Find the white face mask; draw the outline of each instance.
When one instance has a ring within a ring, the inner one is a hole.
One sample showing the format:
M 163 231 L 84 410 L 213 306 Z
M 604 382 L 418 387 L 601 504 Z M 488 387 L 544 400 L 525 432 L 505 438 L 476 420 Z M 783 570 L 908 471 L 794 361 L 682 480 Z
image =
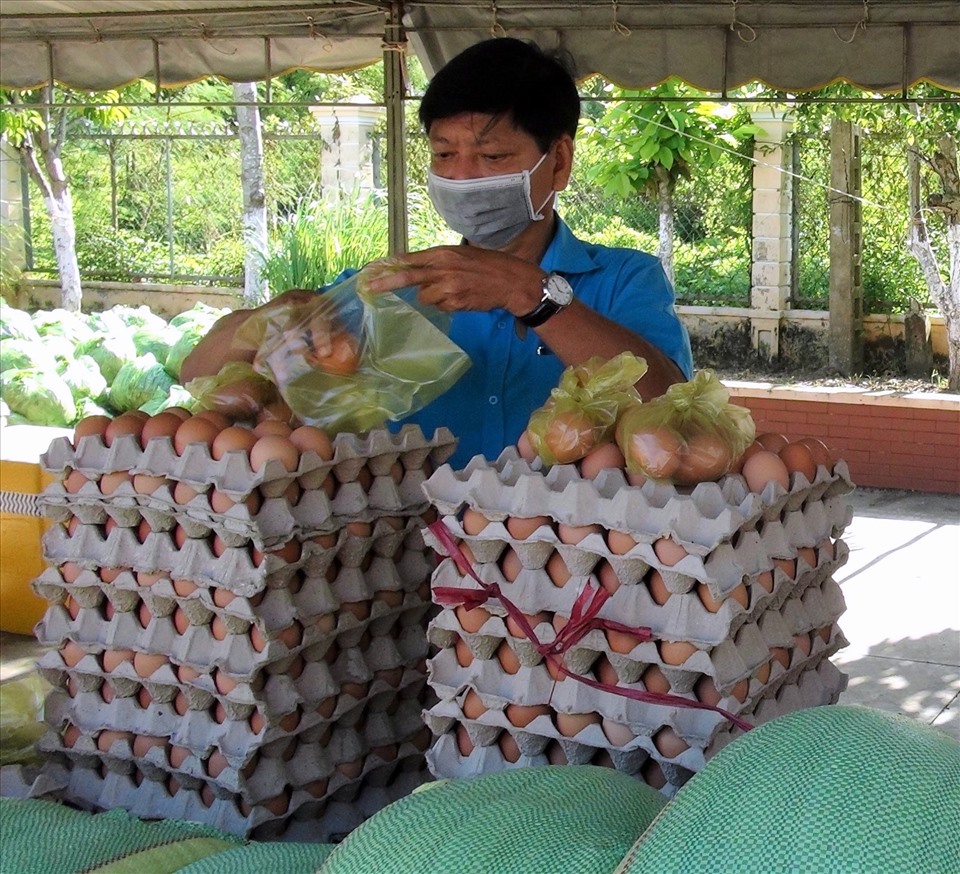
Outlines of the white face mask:
M 428 193 L 435 208 L 449 226 L 471 243 L 487 248 L 500 248 L 511 242 L 533 221 L 541 221 L 544 217 L 541 211 L 555 194 L 552 190 L 537 210 L 533 207 L 530 191 L 530 178 L 547 157 L 545 153 L 533 168 L 516 173 L 469 179 L 455 180 L 438 176 L 431 170 L 428 174 Z

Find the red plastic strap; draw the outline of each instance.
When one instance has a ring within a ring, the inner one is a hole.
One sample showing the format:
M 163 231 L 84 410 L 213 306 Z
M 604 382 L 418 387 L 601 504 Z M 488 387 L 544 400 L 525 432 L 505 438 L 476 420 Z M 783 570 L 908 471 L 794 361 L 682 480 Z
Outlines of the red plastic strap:
M 606 590 L 586 584 L 581 591 L 571 611 L 571 619 L 552 642 L 544 644 L 538 637 L 524 614 L 511 600 L 504 596 L 498 584 L 484 582 L 477 574 L 442 520 L 437 520 L 427 526 L 463 574 L 476 582 L 481 589 L 470 589 L 455 587 L 437 587 L 432 590 L 435 601 L 446 607 L 465 605 L 468 610 L 481 605 L 491 598 L 497 599 L 542 656 L 560 673 L 596 689 L 646 703 L 715 711 L 744 731 L 749 731 L 753 726 L 736 715 L 722 708 L 676 695 L 627 688 L 601 682 L 593 678 L 571 672 L 559 657 L 593 628 L 600 627 L 626 632 L 644 641 L 654 638 L 651 629 L 644 627 L 633 627 L 607 620 L 598 619 L 597 614 L 610 595 Z

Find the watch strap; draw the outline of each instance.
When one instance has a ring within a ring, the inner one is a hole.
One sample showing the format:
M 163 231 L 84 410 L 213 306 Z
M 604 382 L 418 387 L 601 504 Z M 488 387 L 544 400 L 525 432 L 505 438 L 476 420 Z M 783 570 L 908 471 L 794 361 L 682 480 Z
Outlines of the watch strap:
M 565 307 L 563 304 L 558 303 L 551 298 L 547 292 L 547 284 L 550 279 L 550 273 L 543 279 L 543 287 L 544 291 L 541 300 L 535 308 L 524 316 L 517 317 L 518 321 L 527 327 L 531 328 L 535 328 L 543 324 L 550 318 Z

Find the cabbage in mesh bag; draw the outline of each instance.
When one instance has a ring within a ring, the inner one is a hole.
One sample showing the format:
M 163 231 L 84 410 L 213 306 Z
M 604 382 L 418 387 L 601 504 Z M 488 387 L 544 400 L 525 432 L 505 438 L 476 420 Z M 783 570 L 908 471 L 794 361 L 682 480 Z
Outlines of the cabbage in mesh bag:
M 367 290 L 366 281 L 380 271 L 395 269 L 397 262 L 377 262 L 305 303 L 295 302 L 262 309 L 246 321 L 234 340 L 239 348 L 255 352 L 252 366 L 257 373 L 274 383 L 294 414 L 305 423 L 336 431 L 363 432 L 400 419 L 420 408 L 450 388 L 469 366 L 469 357 L 440 329 L 445 321 L 433 313 L 430 317 L 413 302 L 414 289 L 406 289 L 398 293 L 374 294 Z
M 683 485 L 715 480 L 731 470 L 735 462 L 754 439 L 756 426 L 748 409 L 729 402 L 729 392 L 711 370 L 701 370 L 691 381 L 672 385 L 665 394 L 645 404 L 632 406 L 623 411 L 616 428 L 616 441 L 626 460 L 628 472 Z
M 634 386 L 647 370 L 646 362 L 628 351 L 608 360 L 596 356 L 581 365 L 568 367 L 562 374 L 559 385 L 553 389 L 546 403 L 532 414 L 526 432 L 534 450 L 546 464 L 568 464 L 583 458 L 596 446 L 612 439 L 613 430 L 621 410 L 626 406 L 640 403 L 641 399 Z

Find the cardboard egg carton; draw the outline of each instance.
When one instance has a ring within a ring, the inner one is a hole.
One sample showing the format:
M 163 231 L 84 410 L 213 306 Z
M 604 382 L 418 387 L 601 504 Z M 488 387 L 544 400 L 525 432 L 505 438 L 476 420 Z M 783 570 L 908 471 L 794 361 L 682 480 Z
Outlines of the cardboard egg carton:
M 246 451 L 227 452 L 219 459 L 213 459 L 206 445 L 199 443 L 187 446 L 182 455 L 177 455 L 169 437 L 153 438 L 144 449 L 133 435 L 119 435 L 108 448 L 98 435 L 81 438 L 76 449 L 67 437 L 56 438 L 41 457 L 41 465 L 50 472 L 78 470 L 90 479 L 107 472 L 128 471 L 163 477 L 199 486 L 214 486 L 235 500 L 243 500 L 256 488 L 268 497 L 281 496 L 292 483 L 297 482 L 307 489 L 316 489 L 331 472 L 342 483 L 354 480 L 365 465 L 375 477 L 388 475 L 396 462 L 406 470 L 419 470 L 428 462 L 433 466 L 440 464 L 452 453 L 456 441 L 447 429 L 438 429 L 428 441 L 417 426 L 407 425 L 394 434 L 383 429 L 374 430 L 365 435 L 339 434 L 333 438 L 333 459 L 324 460 L 311 450 L 301 454 L 297 470 L 290 472 L 273 458 L 259 471 L 252 471 Z
M 262 805 L 248 805 L 242 798 L 222 790 L 203 791 L 203 784 L 185 778 L 175 784 L 157 772 L 148 776 L 134 766 L 115 770 L 65 760 L 50 764 L 35 782 L 30 796 L 52 798 L 95 811 L 123 808 L 132 814 L 146 819 L 167 818 L 200 822 L 229 833 L 252 839 L 331 842 L 337 840 L 389 803 L 406 795 L 429 778 L 421 755 L 408 757 L 399 767 L 390 764 L 391 778 L 381 780 L 375 765 L 365 772 L 365 777 L 354 787 L 350 802 L 340 801 L 332 797 L 318 799 L 307 790 L 279 787 L 283 799 L 274 810 Z
M 740 530 L 762 518 L 776 519 L 782 511 L 801 508 L 805 502 L 848 494 L 853 488 L 845 462 L 838 461 L 832 474 L 821 466 L 813 484 L 795 474 L 789 492 L 773 482 L 759 495 L 749 492 L 741 475 L 728 475 L 717 482 L 701 483 L 689 489 L 649 480 L 641 486 L 628 485 L 623 471 L 612 469 L 602 471 L 595 480 L 581 478 L 575 465 L 557 465 L 546 469 L 538 462 L 531 464 L 520 458 L 514 447 L 507 447 L 494 463 L 476 455 L 463 470 L 455 471 L 448 464 L 438 468 L 424 485 L 424 492 L 442 515 L 456 515 L 466 505 L 499 522 L 510 516 L 532 517 L 542 515 L 573 525 L 597 523 L 606 528 L 629 532 L 648 542 L 670 534 L 693 554 L 708 552 Z

